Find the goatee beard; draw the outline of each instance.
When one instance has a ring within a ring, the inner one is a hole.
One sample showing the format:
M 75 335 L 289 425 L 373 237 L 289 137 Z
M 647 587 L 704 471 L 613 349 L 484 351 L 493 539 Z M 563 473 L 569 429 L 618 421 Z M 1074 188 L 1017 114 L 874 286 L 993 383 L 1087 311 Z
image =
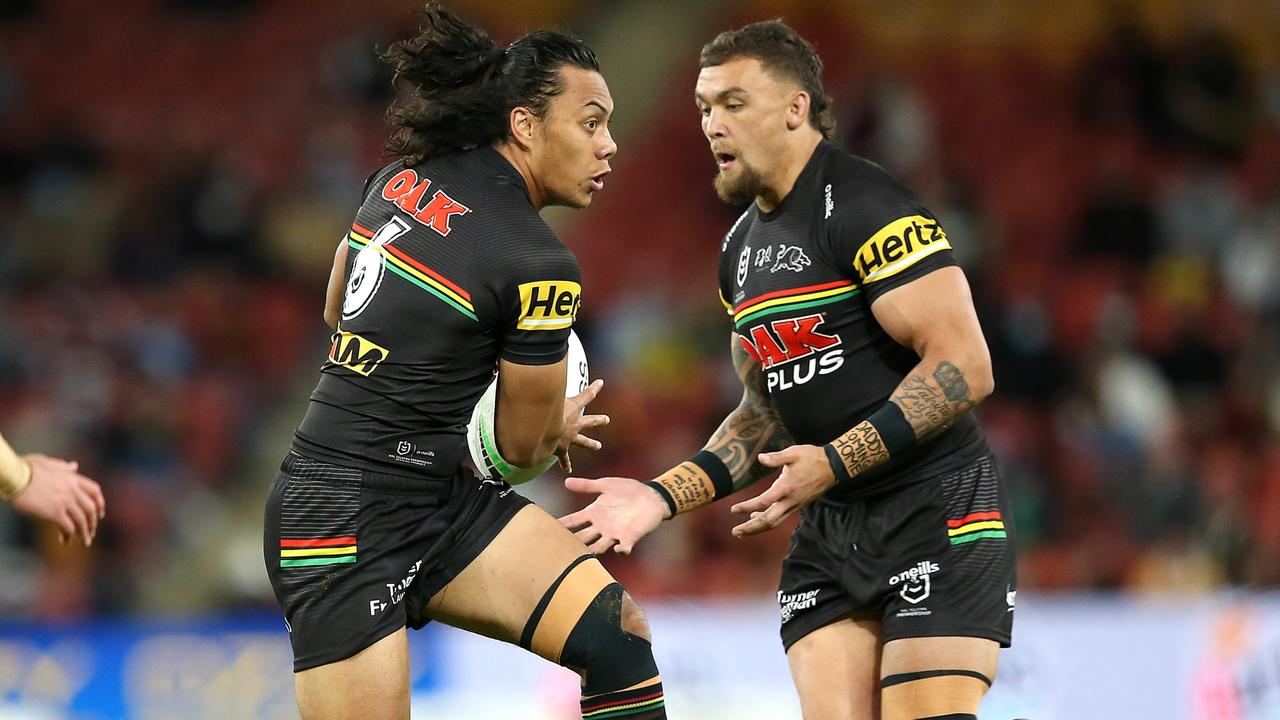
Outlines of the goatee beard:
M 735 179 L 731 180 L 724 172 L 717 173 L 712 184 L 718 196 L 723 202 L 733 205 L 741 205 L 751 202 L 765 191 L 763 178 L 754 168 L 746 164 L 742 164 Z

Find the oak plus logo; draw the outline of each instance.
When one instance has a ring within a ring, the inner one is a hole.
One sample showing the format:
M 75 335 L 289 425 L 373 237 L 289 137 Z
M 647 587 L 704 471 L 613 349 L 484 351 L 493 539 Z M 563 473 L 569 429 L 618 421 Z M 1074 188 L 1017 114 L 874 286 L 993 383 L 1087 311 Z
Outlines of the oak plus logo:
M 916 604 L 929 597 L 931 590 L 931 574 L 939 572 L 941 567 L 938 563 L 926 560 L 919 563 L 910 569 L 894 575 L 888 581 L 891 588 L 902 585 L 899 593 L 902 598 L 909 603 Z
M 839 336 L 821 332 L 826 317 L 822 312 L 797 318 L 776 320 L 753 327 L 750 331 L 739 336 L 744 348 L 764 368 L 768 390 L 785 390 L 808 383 L 816 376 L 830 374 L 843 366 L 842 340 Z
M 438 190 L 424 203 L 425 195 L 432 182 L 429 178 L 421 177 L 412 169 L 405 169 L 392 177 L 381 190 L 382 198 L 393 203 L 420 223 L 430 228 L 442 236 L 447 236 L 451 231 L 451 218 L 469 213 L 470 209 L 452 198 L 442 190 Z

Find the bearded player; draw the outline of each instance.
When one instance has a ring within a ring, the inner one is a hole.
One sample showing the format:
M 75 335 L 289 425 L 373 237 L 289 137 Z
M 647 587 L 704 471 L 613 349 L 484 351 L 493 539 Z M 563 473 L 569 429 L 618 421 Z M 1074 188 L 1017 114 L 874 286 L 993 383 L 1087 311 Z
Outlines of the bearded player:
M 702 49 L 695 99 L 718 171 L 714 187 L 723 201 L 750 205 L 724 238 L 719 267 L 720 296 L 733 324 L 731 355 L 744 387 L 743 398 L 699 453 L 644 485 L 628 478 L 568 479 L 569 489 L 599 495 L 590 506 L 560 520 L 597 554 L 612 548 L 623 554 L 664 519 L 699 508 L 781 469 L 766 492 L 731 507 L 749 518 L 732 530 L 737 537 L 765 532 L 800 512 L 780 582 L 781 635 L 806 719 L 972 719 L 995 674 L 998 649 L 1010 643 L 1016 585 L 1012 528 L 1000 467 L 970 410 L 993 389 L 990 360 L 964 274 L 954 261 L 949 238 L 920 200 L 877 165 L 839 150 L 829 142 L 835 125 L 821 80 L 821 61 L 811 45 L 780 20 L 723 33 Z

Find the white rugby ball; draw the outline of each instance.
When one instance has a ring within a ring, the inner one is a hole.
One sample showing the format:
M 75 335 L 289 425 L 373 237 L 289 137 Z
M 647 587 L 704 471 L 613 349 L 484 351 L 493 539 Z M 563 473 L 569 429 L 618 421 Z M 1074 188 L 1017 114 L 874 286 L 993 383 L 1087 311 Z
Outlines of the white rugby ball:
M 540 475 L 554 465 L 557 459 L 554 455 L 536 467 L 522 468 L 507 463 L 498 452 L 495 433 L 497 381 L 496 376 L 473 410 L 472 416 L 467 428 L 467 444 L 473 463 L 485 479 L 499 478 L 512 485 L 522 484 Z M 565 396 L 572 397 L 583 391 L 589 383 L 588 366 L 584 349 L 576 333 L 571 329 L 568 342 L 568 363 Z

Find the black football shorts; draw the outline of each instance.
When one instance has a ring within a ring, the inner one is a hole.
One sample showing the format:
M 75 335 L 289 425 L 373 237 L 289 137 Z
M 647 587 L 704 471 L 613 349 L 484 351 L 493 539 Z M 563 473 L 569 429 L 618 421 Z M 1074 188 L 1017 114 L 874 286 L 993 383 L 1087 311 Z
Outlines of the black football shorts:
M 465 466 L 446 479 L 400 477 L 338 466 L 289 452 L 270 490 L 265 513 L 264 556 L 271 585 L 283 611 L 293 650 L 295 672 L 346 659 L 402 627 L 420 628 L 427 623 L 426 602 L 467 566 L 529 501 L 500 481 L 481 481 Z
M 909 637 L 960 636 L 992 639 L 1007 647 L 1010 643 L 1016 593 L 1014 532 L 1007 495 L 996 458 L 986 454 L 967 466 L 883 497 L 844 504 L 818 501 L 803 509 L 783 566 L 778 597 L 781 614 L 781 636 L 786 648 L 813 631 L 846 617 L 882 621 L 884 642 Z

